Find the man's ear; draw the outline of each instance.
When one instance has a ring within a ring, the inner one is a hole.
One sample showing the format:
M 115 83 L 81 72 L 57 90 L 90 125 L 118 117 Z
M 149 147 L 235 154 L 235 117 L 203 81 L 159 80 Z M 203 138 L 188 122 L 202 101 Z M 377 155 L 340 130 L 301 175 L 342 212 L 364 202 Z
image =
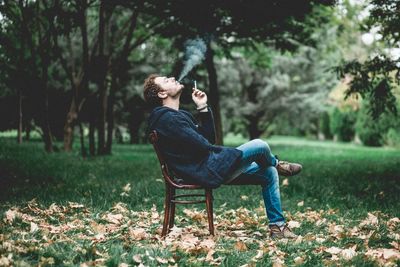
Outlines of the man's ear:
M 164 91 L 159 91 L 157 95 L 158 95 L 159 98 L 163 99 L 167 98 L 167 93 Z

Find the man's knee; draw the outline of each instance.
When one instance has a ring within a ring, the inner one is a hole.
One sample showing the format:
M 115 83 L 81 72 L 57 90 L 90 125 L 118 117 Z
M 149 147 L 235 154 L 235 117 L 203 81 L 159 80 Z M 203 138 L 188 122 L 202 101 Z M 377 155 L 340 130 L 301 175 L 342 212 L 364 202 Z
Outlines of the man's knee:
M 251 141 L 255 144 L 254 145 L 260 148 L 262 148 L 266 150 L 266 151 L 270 151 L 270 147 L 269 147 L 268 143 L 261 139 L 254 139 Z

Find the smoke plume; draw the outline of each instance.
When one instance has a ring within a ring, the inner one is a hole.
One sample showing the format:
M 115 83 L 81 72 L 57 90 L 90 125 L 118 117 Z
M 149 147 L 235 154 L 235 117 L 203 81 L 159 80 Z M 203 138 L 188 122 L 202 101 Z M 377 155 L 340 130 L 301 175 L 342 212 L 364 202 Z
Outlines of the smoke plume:
M 184 65 L 181 73 L 178 80 L 181 81 L 196 65 L 200 64 L 203 59 L 204 59 L 207 48 L 206 44 L 203 39 L 199 38 L 195 38 L 197 39 L 193 39 L 187 40 L 184 44 L 185 49 L 184 60 Z

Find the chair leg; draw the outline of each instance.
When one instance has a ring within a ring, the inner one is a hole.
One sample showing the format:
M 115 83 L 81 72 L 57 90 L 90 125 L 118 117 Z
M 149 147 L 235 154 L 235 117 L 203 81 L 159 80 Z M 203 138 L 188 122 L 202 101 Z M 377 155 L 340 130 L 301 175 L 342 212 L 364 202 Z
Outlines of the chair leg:
M 167 183 L 166 186 L 166 193 L 164 207 L 164 218 L 162 231 L 161 236 L 162 237 L 166 236 L 168 228 L 169 218 L 170 214 L 171 198 L 171 190 L 169 185 Z
M 176 205 L 175 203 L 171 201 L 170 203 L 170 207 L 169 224 L 169 229 L 171 229 L 174 225 L 175 209 Z M 171 200 L 175 199 L 174 198 L 173 196 L 174 196 L 176 192 L 175 188 L 171 188 L 171 194 L 170 192 L 171 196 Z
M 213 204 L 212 189 L 205 189 L 206 199 L 206 205 L 208 220 L 209 227 L 209 231 L 211 235 L 214 235 L 214 231 L 213 214 Z

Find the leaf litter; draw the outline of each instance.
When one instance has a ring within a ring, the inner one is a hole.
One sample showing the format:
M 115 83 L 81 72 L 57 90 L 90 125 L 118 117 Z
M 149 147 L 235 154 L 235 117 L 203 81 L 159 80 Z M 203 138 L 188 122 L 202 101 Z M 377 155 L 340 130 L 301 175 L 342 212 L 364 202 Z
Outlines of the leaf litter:
M 144 211 L 130 210 L 125 203 L 118 202 L 110 210 L 97 213 L 81 204 L 70 202 L 65 205 L 53 203 L 48 207 L 42 206 L 34 198 L 24 206 L 10 208 L 1 215 L 0 226 L 0 266 L 23 265 L 20 259 L 33 254 L 38 255 L 37 264 L 41 266 L 60 264 L 59 259 L 44 256 L 43 252 L 50 247 L 67 243 L 75 248 L 76 253 L 82 254 L 82 260 L 90 252 L 91 260 L 79 262 L 81 266 L 105 265 L 111 257 L 110 243 L 119 242 L 128 248 L 140 248 L 147 253 L 136 253 L 127 257 L 128 253 L 121 254 L 120 267 L 135 265 L 144 266 L 156 265 L 169 266 L 178 266 L 182 255 L 186 255 L 187 264 L 204 262 L 210 265 L 220 265 L 233 251 L 250 254 L 246 266 L 254 266 L 255 263 L 268 261 L 273 266 L 298 265 L 305 264 L 312 254 L 321 259 L 326 264 L 349 261 L 358 256 L 374 261 L 381 266 L 396 266 L 400 259 L 399 242 L 400 219 L 396 217 L 392 218 L 380 212 L 370 212 L 360 221 L 353 221 L 337 214 L 338 210 L 313 210 L 308 208 L 304 211 L 292 214 L 288 213 L 289 225 L 294 231 L 307 229 L 308 233 L 292 241 L 286 240 L 275 241 L 270 239 L 265 215 L 261 214 L 259 208 L 251 210 L 242 207 L 236 210 L 228 209 L 224 205 L 215 211 L 215 220 L 216 236 L 210 236 L 207 227 L 207 217 L 205 211 L 192 208 L 183 210 L 183 214 L 176 214 L 176 224 L 165 238 L 160 237 L 163 217 L 154 204 L 151 209 Z M 368 241 L 378 233 L 389 241 L 386 245 L 377 243 L 372 244 Z M 285 252 L 289 246 L 296 247 L 297 253 Z M 346 238 L 350 238 L 358 242 L 341 242 Z M 380 234 L 379 229 L 384 226 L 388 231 Z M 159 254 L 148 253 L 156 249 L 163 253 Z M 61 264 L 73 264 L 65 258 Z M 127 194 L 130 189 L 128 184 L 124 190 Z

